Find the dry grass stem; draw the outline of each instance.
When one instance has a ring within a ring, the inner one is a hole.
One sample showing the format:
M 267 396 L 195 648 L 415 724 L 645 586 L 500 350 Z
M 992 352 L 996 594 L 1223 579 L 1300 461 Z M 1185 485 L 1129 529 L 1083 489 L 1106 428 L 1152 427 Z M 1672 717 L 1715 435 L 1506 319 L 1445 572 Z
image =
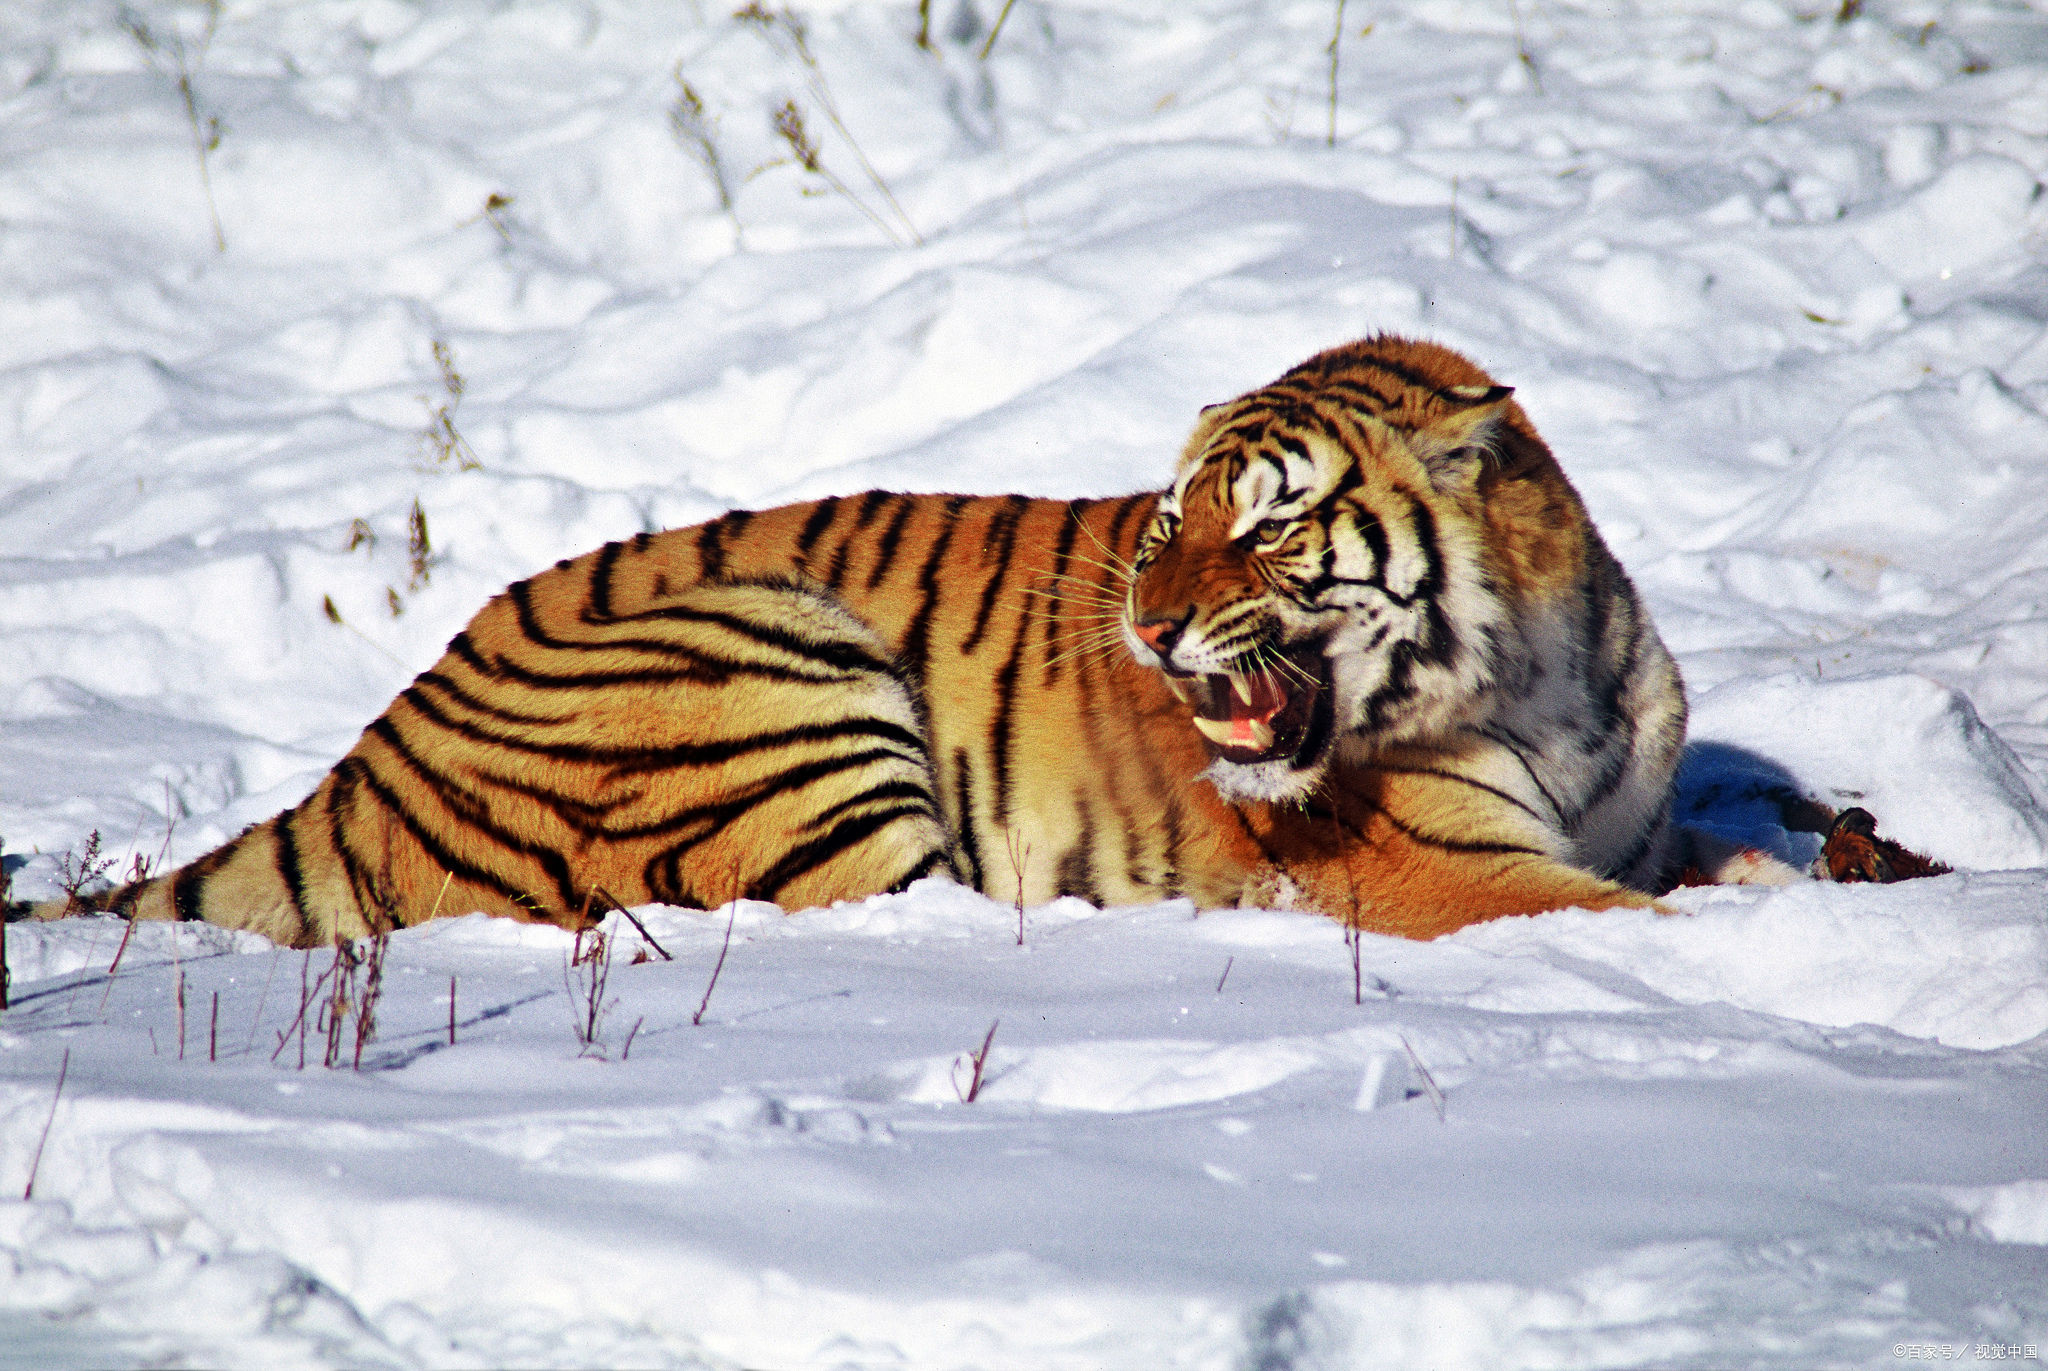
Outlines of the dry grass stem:
M 68 1071 L 69 1047 L 65 1047 L 50 1110 L 33 1154 L 26 1184 L 22 1196 L 24 1202 L 31 1200 L 36 1177 L 39 1171 L 40 1160 L 52 1126 Z
M 605 934 L 578 928 L 572 955 L 565 963 L 564 983 L 573 1005 L 579 1006 L 572 1026 L 579 1044 L 579 1056 L 601 1048 L 600 1033 L 603 1015 L 613 1006 L 605 997 L 611 964 L 611 945 Z M 587 951 L 585 945 L 586 935 L 591 941 Z
M 986 61 L 989 57 L 1016 0 L 1006 0 L 1003 5 L 978 56 L 978 60 Z
M 911 243 L 922 247 L 924 240 L 841 116 L 823 71 L 809 45 L 807 28 L 790 8 L 770 12 L 759 0 L 754 0 L 734 14 L 734 19 L 754 26 L 772 42 L 774 34 L 781 34 L 803 69 L 810 96 L 855 157 L 871 185 L 893 213 Z M 789 142 L 806 169 L 827 177 L 836 190 L 848 197 L 900 247 L 905 240 L 819 163 L 813 143 L 808 161 L 783 126 L 784 114 L 797 110 L 794 101 L 787 101 L 776 117 L 776 130 Z
M 1339 93 L 1339 71 L 1340 49 L 1347 0 L 1336 0 L 1335 15 L 1332 37 L 1327 48 L 1329 59 L 1328 94 L 1328 125 L 1326 145 L 1334 149 L 1336 139 Z
M 211 116 L 201 119 L 193 82 L 217 29 L 221 13 L 221 0 L 208 0 L 206 25 L 197 45 L 195 56 L 174 28 L 167 39 L 159 37 L 139 14 L 124 8 L 120 21 L 140 46 L 150 67 L 159 68 L 159 60 L 168 52 L 189 127 L 216 251 L 225 252 L 225 238 L 210 181 L 209 155 L 218 148 L 224 130 L 219 118 Z
M 419 499 L 415 497 L 408 518 L 408 556 L 411 575 L 408 590 L 415 594 L 430 583 L 431 570 L 440 560 L 433 552 L 427 519 Z
M 728 953 L 739 900 L 736 890 L 729 915 L 728 923 L 720 953 L 702 1000 L 691 1020 L 693 1026 L 700 1026 Z
M 1000 1023 L 998 1018 L 991 1025 L 979 1049 L 966 1058 L 972 1068 L 970 1080 L 967 1089 L 962 1093 L 957 1076 L 963 1059 L 956 1057 L 953 1067 L 953 1082 L 956 1093 L 963 1104 L 971 1104 L 975 1102 L 985 1082 L 985 1068 L 993 1037 Z
M 1444 1095 L 1406 1037 L 1402 1035 L 1400 1040 L 1425 1093 L 1441 1122 L 1445 1121 L 1446 1104 Z
M 1025 941 L 1025 906 L 1024 901 L 1025 869 L 1031 850 L 1029 843 L 1020 844 L 1021 835 L 1016 829 L 1006 830 L 1006 844 L 1016 880 L 1015 906 L 1017 917 L 1017 929 L 1016 944 L 1021 947 Z
M 602 896 L 610 906 L 628 920 L 647 944 L 667 962 L 675 959 L 654 938 L 641 921 L 624 904 L 600 887 L 595 887 L 596 893 Z
M 733 223 L 736 247 L 744 248 L 744 229 L 737 217 L 730 173 L 718 149 L 716 140 L 717 120 L 707 112 L 703 99 L 685 77 L 680 60 L 671 73 L 678 92 L 669 107 L 669 121 L 672 134 L 684 151 L 702 166 L 712 181 L 722 211 Z
M 243 1051 L 245 1055 L 253 1049 L 253 1041 L 261 1021 L 282 952 L 281 947 L 274 950 L 255 1014 L 253 1014 Z
M 1225 967 L 1219 978 L 1215 991 L 1220 994 L 1234 963 L 1234 953 L 1227 958 Z
M 420 444 L 438 466 L 444 466 L 453 459 L 459 471 L 481 470 L 482 464 L 456 426 L 454 419 L 467 383 L 456 367 L 452 349 L 443 339 L 435 338 L 431 345 L 442 383 L 443 399 L 437 404 L 425 396 L 419 397 L 429 410 L 429 421 L 420 438 Z

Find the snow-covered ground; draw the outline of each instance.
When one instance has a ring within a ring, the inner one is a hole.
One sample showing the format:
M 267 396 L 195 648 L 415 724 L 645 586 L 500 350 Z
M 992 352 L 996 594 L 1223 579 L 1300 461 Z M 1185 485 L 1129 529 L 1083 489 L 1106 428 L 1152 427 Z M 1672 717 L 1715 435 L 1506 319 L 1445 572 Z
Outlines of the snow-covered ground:
M 18 894 L 45 895 L 95 828 L 112 856 L 187 859 L 297 799 L 490 593 L 563 555 L 723 510 L 872 487 L 1100 495 L 1157 485 L 1194 414 L 1330 344 L 1383 328 L 1450 342 L 1514 385 L 1648 599 L 1694 691 L 1687 815 L 1805 861 L 1764 786 L 1850 804 L 1959 874 L 1896 886 L 1681 891 L 1688 917 L 1560 912 L 1416 944 L 1366 937 L 1353 955 L 1335 924 L 1300 914 L 1054 905 L 1018 912 L 943 884 L 824 912 L 639 910 L 665 961 L 614 915 L 608 1006 L 587 1049 L 572 1030 L 590 981 L 561 932 L 465 917 L 396 936 L 359 1072 L 288 1031 L 323 957 L 201 927 L 139 926 L 109 978 L 123 925 L 97 918 L 7 929 L 15 1002 L 0 1031 L 0 1367 L 159 1365 L 1161 1368 L 1853 1366 L 2037 1358 L 2048 1337 L 2048 174 L 2048 17 L 1995 1 L 1019 0 L 984 62 L 996 0 L 933 0 L 929 53 L 912 3 L 806 3 L 794 30 L 681 0 L 247 0 L 205 5 L 12 0 L 0 13 L 0 821 Z M 797 103 L 824 170 L 805 171 L 770 126 Z M 962 1100 L 993 1022 L 979 1098 Z

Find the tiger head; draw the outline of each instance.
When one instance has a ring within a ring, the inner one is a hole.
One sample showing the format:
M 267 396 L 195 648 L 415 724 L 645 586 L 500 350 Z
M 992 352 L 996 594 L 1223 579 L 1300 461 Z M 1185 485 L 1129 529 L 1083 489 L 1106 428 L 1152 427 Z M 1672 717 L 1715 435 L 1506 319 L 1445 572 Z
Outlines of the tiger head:
M 1136 548 L 1125 606 L 1126 637 L 1139 660 L 1163 672 L 1217 758 L 1206 774 L 1226 795 L 1296 801 L 1312 791 L 1340 751 L 1356 755 L 1467 723 L 1498 673 L 1511 608 L 1503 597 L 1503 563 L 1489 551 L 1488 499 L 1508 481 L 1556 472 L 1555 463 L 1504 388 L 1461 356 L 1437 346 L 1382 336 L 1320 354 L 1262 389 L 1205 410 Z M 1566 508 L 1542 499 L 1556 525 L 1584 517 L 1565 486 Z

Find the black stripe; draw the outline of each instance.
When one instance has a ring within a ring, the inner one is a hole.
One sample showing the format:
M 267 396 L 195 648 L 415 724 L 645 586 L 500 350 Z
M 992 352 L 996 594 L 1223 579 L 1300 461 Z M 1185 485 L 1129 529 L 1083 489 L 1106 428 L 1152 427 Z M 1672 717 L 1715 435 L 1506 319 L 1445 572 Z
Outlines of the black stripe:
M 885 798 L 919 801 L 927 815 L 939 821 L 928 785 L 913 779 L 899 779 L 880 784 L 828 807 L 814 816 L 803 825 L 803 832 L 816 831 L 854 809 Z
M 503 708 L 479 699 L 439 672 L 429 671 L 421 674 L 398 698 L 406 700 L 425 712 L 429 707 L 421 703 L 421 686 L 431 686 L 465 708 L 503 723 L 535 727 L 552 727 L 576 722 L 582 716 L 577 712 L 561 715 L 531 715 Z
M 826 582 L 828 586 L 836 590 L 842 585 L 853 545 L 860 534 L 866 530 L 882 506 L 895 497 L 888 491 L 872 490 L 863 494 L 857 508 L 853 527 L 841 541 L 834 552 Z
M 394 730 L 377 732 L 392 748 L 399 761 L 440 800 L 455 820 L 488 837 L 504 849 L 535 861 L 555 884 L 560 909 L 573 909 L 579 904 L 573 877 L 562 854 L 552 847 L 528 841 L 494 823 L 479 802 L 424 765 L 406 749 Z M 363 763 L 358 776 L 443 869 L 473 881 L 478 868 L 462 862 L 432 836 L 423 822 L 406 807 L 401 797 L 379 778 L 372 767 Z M 523 895 L 495 877 L 488 878 L 492 885 L 515 896 Z
M 918 502 L 911 497 L 897 495 L 889 497 L 898 502 L 894 513 L 879 540 L 876 559 L 867 577 L 866 588 L 872 591 L 878 587 L 893 565 L 904 529 Z
M 614 619 L 618 623 L 680 622 L 716 625 L 736 635 L 826 665 L 843 672 L 889 672 L 891 664 L 855 644 L 836 639 L 822 644 L 807 640 L 787 630 L 722 611 L 699 610 L 680 606 L 663 606 Z M 675 645 L 670 651 L 703 657 L 697 649 Z
M 1492 725 L 1471 730 L 1505 748 L 1520 762 L 1529 778 L 1552 809 L 1555 821 L 1561 828 L 1565 822 L 1563 807 L 1538 775 L 1527 754 L 1531 751 L 1541 752 L 1536 746 L 1502 726 Z
M 566 761 L 611 766 L 617 775 L 721 763 L 749 753 L 794 742 L 817 742 L 846 738 L 875 738 L 900 744 L 910 752 L 910 760 L 922 763 L 926 753 L 920 736 L 888 720 L 869 718 L 842 719 L 830 723 L 810 724 L 744 738 L 640 748 L 608 747 L 582 743 L 548 744 L 518 734 L 498 733 L 470 720 L 457 719 L 436 708 L 424 696 L 407 701 L 437 725 L 477 742 L 531 755 Z
M 205 859 L 182 868 L 172 876 L 171 901 L 179 921 L 204 921 L 202 904 L 204 878 L 209 873 Z
M 741 535 L 754 516 L 750 511 L 734 510 L 701 526 L 699 533 L 698 550 L 700 561 L 699 580 L 714 580 L 723 574 L 726 558 L 725 541 L 728 537 L 735 538 Z
M 1064 600 L 1057 588 L 1062 584 L 1085 510 L 1095 502 L 1083 499 L 1067 501 L 1066 514 L 1056 540 L 1051 582 L 1056 590 L 1046 598 L 1044 645 L 1044 667 L 1041 684 L 1050 688 L 1057 681 L 1060 663 L 1057 648 L 1060 609 Z
M 960 646 L 961 655 L 969 655 L 976 650 L 986 630 L 1000 590 L 1006 585 L 1018 527 L 1031 502 L 1028 497 L 1014 495 L 1007 497 L 1003 508 L 991 519 L 984 534 L 983 561 L 985 565 L 993 558 L 994 569 L 984 587 L 972 629 Z
M 1543 851 L 1523 845 L 1454 839 L 1424 832 L 1404 822 L 1388 810 L 1382 808 L 1377 811 L 1385 820 L 1399 831 L 1416 842 L 1445 851 L 1467 854 L 1525 855 L 1539 857 L 1548 857 Z
M 959 526 L 959 513 L 971 502 L 973 497 L 955 496 L 946 499 L 939 513 L 940 527 L 919 571 L 920 600 L 907 625 L 900 656 L 901 665 L 914 679 L 921 691 L 925 681 L 928 662 L 931 621 L 940 599 L 940 571 Z
M 830 497 L 819 502 L 805 522 L 797 537 L 794 564 L 798 572 L 806 572 L 810 551 L 818 540 L 827 530 L 835 519 L 841 502 L 839 497 Z
M 591 574 L 586 605 L 580 616 L 585 623 L 600 623 L 609 621 L 612 615 L 611 602 L 611 579 L 617 563 L 624 551 L 624 544 L 616 541 L 607 544 L 600 550 Z
M 303 874 L 295 835 L 292 830 L 297 813 L 296 809 L 279 816 L 274 822 L 274 834 L 278 849 L 278 867 L 302 929 L 309 925 L 303 885 Z
M 1453 772 L 1427 767 L 1397 767 L 1377 765 L 1375 769 L 1385 774 L 1406 775 L 1424 775 L 1457 782 L 1488 793 L 1514 806 L 1541 822 L 1549 822 L 1530 806 L 1512 795 L 1491 785 Z
M 1076 895 L 1094 904 L 1103 904 L 1095 884 L 1093 847 L 1095 839 L 1094 819 L 1086 800 L 1077 799 L 1080 832 L 1075 846 L 1062 856 L 1057 866 L 1057 896 Z
M 996 702 L 990 727 L 989 759 L 992 770 L 992 827 L 1002 831 L 1008 828 L 1012 801 L 1011 753 L 1013 742 L 1013 722 L 1023 656 L 1031 623 L 1030 607 L 1037 597 L 1036 592 L 1027 589 L 1008 657 L 995 678 Z
M 1164 868 L 1162 874 L 1162 897 L 1169 900 L 1177 898 L 1182 894 L 1180 852 L 1184 838 L 1181 808 L 1177 797 L 1168 794 L 1165 803 L 1162 824 L 1165 833 Z
M 944 849 L 934 849 L 918 862 L 905 874 L 885 888 L 887 893 L 897 893 L 906 889 L 916 881 L 932 874 L 941 867 L 945 867 L 948 875 L 954 875 L 951 861 Z
M 338 763 L 333 774 L 334 784 L 328 798 L 328 822 L 330 846 L 340 859 L 358 913 L 367 918 L 372 900 L 366 888 L 370 884 L 367 873 L 346 840 L 343 817 L 344 803 L 353 801 L 361 785 L 359 773 L 368 769 L 360 759 L 349 755 Z
M 762 801 L 789 795 L 827 777 L 881 762 L 903 762 L 923 766 L 923 758 L 909 758 L 890 749 L 874 748 L 833 757 L 816 759 L 758 780 L 743 791 L 725 794 L 714 802 L 683 809 L 647 823 L 614 827 L 594 825 L 590 835 L 617 842 L 676 833 L 695 827 L 700 829 L 696 837 L 680 845 L 684 849 L 724 828 Z M 899 782 L 889 782 L 866 791 L 851 804 L 870 799 Z M 920 785 L 915 792 L 930 803 L 930 788 Z M 518 784 L 492 775 L 491 780 L 516 789 Z
M 961 855 L 965 860 L 970 883 L 978 890 L 990 893 L 984 886 L 984 873 L 980 853 L 979 837 L 975 825 L 973 806 L 972 763 L 965 747 L 955 750 L 954 757 L 958 844 Z
M 531 670 L 501 659 L 495 678 L 547 690 L 582 688 L 598 689 L 631 684 L 662 685 L 695 682 L 719 686 L 735 675 L 804 684 L 832 684 L 845 679 L 756 662 L 743 662 L 720 658 L 698 657 L 693 664 L 667 669 L 624 670 L 554 673 Z
M 474 645 L 465 629 L 457 634 L 449 643 L 448 650 L 486 679 L 496 679 L 500 669 L 487 661 Z
M 1119 547 L 1123 529 L 1133 513 L 1142 508 L 1149 510 L 1156 507 L 1159 492 L 1139 492 L 1121 500 L 1108 528 L 1105 542 L 1114 555 L 1128 557 L 1129 553 L 1122 551 Z
M 786 853 L 778 863 L 750 885 L 750 897 L 773 901 L 784 887 L 900 819 L 929 817 L 923 806 L 907 806 L 878 811 L 848 818 L 829 832 Z

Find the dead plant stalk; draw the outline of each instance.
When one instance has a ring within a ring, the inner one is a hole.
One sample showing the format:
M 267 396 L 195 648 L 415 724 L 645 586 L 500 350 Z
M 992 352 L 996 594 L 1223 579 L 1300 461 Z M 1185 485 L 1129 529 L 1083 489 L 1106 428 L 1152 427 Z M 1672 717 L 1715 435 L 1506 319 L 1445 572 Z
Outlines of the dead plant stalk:
M 691 1020 L 693 1026 L 700 1026 L 728 953 L 738 904 L 738 895 L 734 896 L 720 953 L 702 1000 Z
M 963 1092 L 959 1089 L 958 1075 L 961 1059 L 956 1057 L 953 1068 L 953 1082 L 956 1093 L 963 1104 L 971 1104 L 975 1102 L 985 1082 L 985 1068 L 993 1037 L 1000 1023 L 998 1018 L 991 1025 L 980 1047 L 967 1058 L 972 1068 L 968 1089 Z
M 31 1200 L 36 1177 L 39 1171 L 40 1160 L 52 1126 L 68 1071 L 69 1047 L 65 1047 L 49 1113 L 35 1149 L 22 1197 L 24 1202 Z
M 209 155 L 220 145 L 223 129 L 218 117 L 208 116 L 202 126 L 193 80 L 204 60 L 221 18 L 221 0 L 208 0 L 205 28 L 196 46 L 196 59 L 182 37 L 174 28 L 167 42 L 159 37 L 138 14 L 125 10 L 121 21 L 143 50 L 146 60 L 154 68 L 166 47 L 175 70 L 176 85 L 187 119 L 216 251 L 225 253 L 225 238 L 210 181 Z
M 737 20 L 755 25 L 765 38 L 780 31 L 805 73 L 805 82 L 813 100 L 855 156 L 871 185 L 887 204 L 913 245 L 924 246 L 923 238 L 842 118 L 824 73 L 808 42 L 808 29 L 790 8 L 770 12 L 759 0 L 754 0 L 734 15 Z M 903 240 L 892 228 L 818 164 L 814 144 L 808 161 L 799 155 L 807 169 L 827 175 L 837 188 L 855 202 L 899 246 Z M 783 128 L 783 115 L 797 110 L 793 101 L 786 101 L 776 120 L 776 128 L 796 151 L 798 146 Z

